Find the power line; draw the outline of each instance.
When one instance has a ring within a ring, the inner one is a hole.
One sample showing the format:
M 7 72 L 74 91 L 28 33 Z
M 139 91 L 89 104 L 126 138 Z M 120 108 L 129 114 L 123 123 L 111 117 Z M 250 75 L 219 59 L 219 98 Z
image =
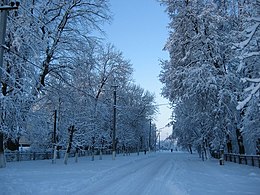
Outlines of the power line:
M 38 65 L 27 59 L 19 54 L 15 52 L 10 49 L 9 52 L 24 60 L 30 64 L 40 69 L 41 71 L 42 69 L 42 67 Z
M 20 7 L 27 12 L 35 19 L 39 22 L 45 27 L 49 30 L 45 23 L 41 20 L 38 18 L 33 15 L 35 14 L 33 14 L 23 6 L 21 4 Z M 40 13 L 35 7 L 34 9 L 38 11 L 39 14 L 43 14 L 41 13 Z
M 50 72 L 48 73 L 57 79 L 62 80 L 64 84 L 65 84 L 79 91 L 92 98 L 94 99 L 96 98 L 92 95 L 87 93 L 83 90 L 70 83 L 60 75 L 58 73 L 54 74 L 53 72 Z M 12 53 L 20 58 L 24 60 L 30 64 L 40 69 L 41 71 L 42 69 L 43 68 L 27 59 L 15 52 L 11 50 L 8 50 Z M 101 101 L 99 102 L 105 103 L 105 101 L 98 100 Z
M 33 34 L 27 29 L 15 20 L 9 16 L 8 15 L 8 19 L 12 20 L 14 22 L 19 26 L 29 33 L 29 35 L 31 35 L 35 37 L 37 39 L 41 41 L 42 41 L 42 39 L 38 37 Z
M 92 95 L 87 93 L 83 90 L 70 83 L 60 75 L 57 73 L 55 74 L 51 72 L 48 73 L 57 79 L 59 79 L 63 81 L 63 83 L 64 83 L 69 86 L 77 90 L 78 91 L 79 91 L 90 97 L 95 99 L 96 98 Z M 42 67 L 36 64 L 29 60 L 17 53 L 11 50 L 9 50 L 10 52 L 29 63 L 30 64 L 40 69 L 41 71 L 42 69 Z M 115 106 L 119 109 L 122 108 L 120 109 L 129 108 L 133 108 L 135 109 L 140 107 L 134 106 Z M 170 104 L 165 103 L 163 104 L 147 105 L 143 106 L 146 107 L 153 107 L 169 105 Z M 101 102 L 106 104 L 105 101 L 99 100 Z

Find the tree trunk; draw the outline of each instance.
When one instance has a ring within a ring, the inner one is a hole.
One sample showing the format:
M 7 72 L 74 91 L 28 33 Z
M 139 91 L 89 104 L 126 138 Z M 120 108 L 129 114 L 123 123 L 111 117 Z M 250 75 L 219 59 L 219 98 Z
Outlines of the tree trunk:
M 192 145 L 190 144 L 189 143 L 188 148 L 189 151 L 192 155 Z
M 64 164 L 67 165 L 68 159 L 68 154 L 70 154 L 66 152 L 64 158 Z
M 91 149 L 92 153 L 91 151 L 92 154 L 92 156 L 91 160 L 94 161 L 94 146 L 92 146 Z
M 100 153 L 99 160 L 102 160 L 102 149 L 100 149 Z
M 77 146 L 75 156 L 75 161 L 77 164 L 78 160 L 79 152 L 79 148 Z
M 75 130 L 74 129 L 74 125 L 72 125 L 68 130 L 70 134 L 69 136 L 69 140 L 67 148 L 64 159 L 64 164 L 67 164 L 68 158 L 68 156 L 70 152 L 72 146 L 73 134 Z
M 2 168 L 6 167 L 6 163 L 4 154 L 4 150 L 3 139 L 4 137 L 2 132 L 0 132 L 0 168 Z
M 55 144 L 53 151 L 53 155 L 52 164 L 56 164 L 57 154 L 57 147 Z
M 228 134 L 226 138 L 227 140 L 226 142 L 228 153 L 232 153 L 232 141 L 229 135 Z
M 239 154 L 245 154 L 245 150 L 243 142 L 243 137 L 241 133 L 240 129 L 237 128 L 236 132 L 237 136 L 237 140 L 239 149 Z

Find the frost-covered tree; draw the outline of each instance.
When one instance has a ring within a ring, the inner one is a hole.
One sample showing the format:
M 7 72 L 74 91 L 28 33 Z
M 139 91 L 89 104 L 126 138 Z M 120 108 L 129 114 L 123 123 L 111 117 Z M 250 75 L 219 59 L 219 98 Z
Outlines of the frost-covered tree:
M 123 88 L 119 91 L 118 114 L 118 136 L 120 141 L 120 145 L 126 147 L 130 147 L 140 149 L 148 149 L 147 140 L 148 142 L 150 127 L 150 119 L 152 119 L 157 110 L 156 106 L 154 104 L 155 102 L 154 95 L 147 91 L 146 91 L 139 86 L 132 84 L 128 84 Z
M 117 85 L 119 89 L 123 87 L 130 79 L 132 74 L 132 68 L 130 62 L 127 60 L 125 60 L 121 52 L 115 49 L 115 47 L 111 45 L 107 45 L 105 46 L 99 47 L 97 51 L 93 55 L 91 63 L 85 63 L 89 69 L 89 71 L 87 75 L 83 72 L 77 69 L 74 73 L 75 83 L 79 83 L 79 88 L 83 91 L 85 91 L 85 95 L 81 96 L 81 99 L 88 99 L 89 106 L 88 104 L 86 108 L 90 112 L 88 125 L 90 128 L 88 134 L 90 138 L 95 137 L 96 142 L 100 145 L 101 142 L 104 138 L 107 142 L 109 133 L 110 135 L 112 115 L 111 108 L 113 100 L 113 86 Z
M 248 149 L 248 153 L 255 153 L 256 143 L 257 139 L 260 138 L 259 120 L 260 106 L 260 67 L 259 63 L 260 59 L 260 11 L 260 3 L 256 0 L 250 1 L 239 1 L 239 8 L 237 18 L 239 26 L 236 35 L 238 40 L 234 44 L 233 48 L 236 52 L 236 58 L 238 62 L 237 69 L 237 73 L 240 77 L 243 83 L 243 93 L 239 96 L 237 108 L 239 110 L 241 110 L 242 127 L 242 131 L 245 138 L 246 145 Z
M 228 41 L 230 32 L 233 28 L 229 24 L 229 19 L 226 14 L 228 13 L 225 1 L 202 1 L 176 1 L 167 0 L 162 1 L 167 7 L 167 11 L 171 20 L 169 27 L 171 28 L 170 36 L 165 48 L 170 52 L 170 61 L 162 62 L 162 70 L 160 75 L 160 79 L 164 86 L 161 93 L 173 103 L 177 105 L 175 109 L 176 121 L 176 126 L 184 130 L 178 130 L 182 139 L 178 140 L 184 142 L 182 144 L 202 145 L 205 139 L 213 147 L 218 147 L 225 142 L 225 138 L 228 133 L 228 129 L 232 127 L 235 119 L 235 97 L 233 94 L 233 89 L 229 87 L 234 84 L 233 77 L 229 76 L 230 50 L 231 46 Z
M 19 129 L 22 129 L 22 124 L 16 124 L 16 133 L 12 129 L 14 128 L 9 125 L 6 116 L 8 116 L 12 104 L 16 106 L 16 117 L 22 117 L 24 120 L 15 120 L 20 123 L 25 122 L 26 114 L 33 106 L 33 101 L 40 98 L 45 86 L 50 82 L 52 77 L 60 77 L 62 72 L 65 72 L 74 65 L 72 62 L 79 51 L 80 46 L 84 43 L 86 45 L 94 41 L 91 34 L 92 30 L 101 30 L 101 25 L 110 18 L 108 10 L 108 5 L 107 1 L 88 0 L 81 1 L 77 0 L 69 1 L 22 1 L 18 10 L 9 14 L 7 20 L 8 23 L 6 35 L 5 51 L 4 55 L 3 76 L 1 83 L 1 101 L 5 103 L 0 106 L 6 110 L 1 117 L 1 134 L 11 135 L 12 130 L 12 136 L 16 138 L 19 133 Z M 20 111 L 19 102 L 22 102 L 26 110 Z M 2 143 L 3 136 L 0 136 L 0 142 Z
M 76 57 L 72 64 L 69 64 L 71 68 L 65 73 L 59 73 L 60 77 L 52 79 L 48 86 L 45 87 L 44 94 L 41 95 L 42 102 L 51 114 L 56 109 L 58 113 L 58 132 L 61 136 L 59 141 L 60 145 L 64 145 L 66 139 L 67 127 L 73 124 L 76 129 L 74 138 L 77 146 L 84 146 L 89 145 L 93 136 L 98 138 L 104 136 L 104 130 L 109 132 L 110 128 L 103 128 L 110 122 L 111 118 L 110 114 L 111 100 L 113 96 L 111 87 L 116 79 L 124 83 L 128 81 L 132 72 L 131 65 L 128 60 L 124 60 L 123 55 L 111 45 L 103 47 L 99 45 L 97 49 L 90 48 Z
M 242 77 L 243 82 L 247 82 L 248 84 L 245 90 L 247 95 L 245 99 L 240 101 L 237 107 L 238 109 L 242 109 L 250 100 L 251 98 L 259 93 L 260 85 L 260 81 L 259 77 L 260 72 L 259 65 L 260 53 L 259 49 L 260 21 L 260 13 L 259 9 L 260 5 L 258 1 L 248 1 L 243 3 L 241 2 L 240 7 L 240 11 L 238 16 L 238 20 L 240 20 L 240 26 L 239 30 L 238 35 L 240 42 L 234 44 L 234 49 L 237 49 L 238 51 L 239 66 L 237 71 L 242 73 L 243 79 Z

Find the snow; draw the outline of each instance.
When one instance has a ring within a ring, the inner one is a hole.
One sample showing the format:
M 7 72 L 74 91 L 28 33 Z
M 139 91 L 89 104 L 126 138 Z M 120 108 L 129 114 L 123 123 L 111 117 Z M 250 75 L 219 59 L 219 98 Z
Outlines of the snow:
M 252 17 L 247 19 L 249 20 L 247 21 L 253 21 L 260 22 L 260 17 Z
M 243 41 L 239 43 L 235 44 L 234 45 L 234 46 L 239 48 L 242 49 L 246 47 L 252 39 L 252 38 L 255 33 L 257 29 L 260 24 L 260 23 L 257 23 L 251 26 L 246 29 L 245 29 L 244 33 L 243 33 L 245 37 L 246 37 L 248 38 Z
M 142 154 L 138 155 L 132 154 L 129 156 L 117 156 L 116 160 L 112 160 L 111 156 L 103 156 L 103 160 L 99 160 L 91 161 L 89 157 L 83 157 L 79 158 L 79 162 L 75 164 L 74 159 L 69 159 L 68 165 L 64 165 L 62 159 L 57 160 L 57 164 L 51 164 L 51 160 L 15 162 L 7 163 L 7 167 L 0 170 L 0 195 L 25 194 L 55 194 L 104 195 L 123 195 L 176 195 L 231 194 L 251 194 L 259 194 L 260 190 L 260 168 L 227 162 L 222 166 L 219 165 L 218 160 L 212 159 L 202 162 L 195 153 L 193 155 L 182 152 L 169 153 L 171 152 L 157 152 L 146 155 Z
M 250 78 L 242 78 L 243 83 L 244 82 L 248 81 L 251 82 L 260 83 L 260 78 L 252 78 L 254 79 Z M 259 73 L 260 75 L 260 72 Z
M 247 103 L 251 100 L 252 96 L 250 93 L 243 101 L 239 101 L 237 106 L 236 109 L 239 110 L 243 109 Z
M 237 106 L 236 109 L 239 110 L 240 110 L 245 107 L 246 104 L 250 101 L 252 97 L 256 92 L 260 90 L 260 83 L 256 84 L 258 85 L 252 85 L 244 90 L 247 91 L 245 92 L 251 91 L 249 95 L 242 101 L 239 101 Z
M 247 52 L 243 54 L 243 55 L 239 57 L 241 60 L 255 56 L 259 56 L 260 54 L 260 52 L 258 51 L 256 52 Z

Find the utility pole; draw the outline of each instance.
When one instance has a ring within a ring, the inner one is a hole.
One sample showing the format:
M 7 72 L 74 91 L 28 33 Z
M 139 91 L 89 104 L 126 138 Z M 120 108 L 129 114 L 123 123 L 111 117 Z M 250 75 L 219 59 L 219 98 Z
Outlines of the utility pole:
M 7 18 L 8 11 L 11 10 L 18 9 L 20 2 L 18 1 L 17 0 L 15 4 L 13 1 L 12 1 L 9 6 L 7 0 L 2 0 L 0 6 L 1 15 L 0 22 L 0 82 L 2 78 L 2 75 L 3 61 L 3 57 L 5 46 L 5 36 L 6 32 Z
M 116 142 L 115 138 L 116 140 L 116 90 L 118 86 L 114 85 L 112 86 L 114 89 L 113 94 L 114 92 L 114 98 L 113 113 L 113 127 L 112 142 L 112 159 L 115 160 L 116 152 L 116 145 L 115 140 Z
M 159 132 L 159 153 L 160 151 L 160 130 Z
M 157 149 L 157 139 L 158 141 L 158 151 L 160 151 L 160 133 L 161 131 L 160 130 L 156 130 L 155 133 L 155 153 Z M 157 132 L 158 132 L 158 133 L 157 134 Z
M 57 114 L 57 110 L 55 110 L 54 113 L 54 124 L 53 129 L 54 127 L 53 132 L 53 141 L 52 139 L 53 143 L 53 158 L 52 163 L 55 164 L 56 162 L 57 152 L 56 137 L 56 128 Z
M 151 123 L 152 119 L 149 119 L 150 123 L 149 136 L 149 153 L 151 150 Z
M 7 0 L 5 0 L 1 2 L 1 6 L 0 8 L 1 12 L 0 27 L 0 82 L 2 79 L 2 75 L 3 61 L 3 57 L 5 41 L 6 26 L 7 20 L 7 14 L 8 10 L 3 10 L 1 9 L 5 6 L 2 6 L 7 4 Z
M 18 0 L 17 3 L 11 2 L 11 3 L 9 7 L 7 0 L 1 0 L 0 3 L 0 88 L 1 90 L 2 82 L 2 74 L 3 62 L 3 58 L 5 42 L 6 27 L 7 21 L 7 17 L 8 11 L 14 9 L 18 9 L 18 7 L 20 4 L 20 2 Z M 4 139 L 4 135 L 2 129 L 2 103 L 0 99 L 0 168 L 2 168 L 6 166 L 4 152 L 4 145 L 3 143 Z M 3 92 L 1 91 L 0 91 L 1 93 Z
M 55 146 L 56 142 L 57 139 L 56 138 L 56 131 L 57 127 L 56 129 L 57 124 L 56 126 L 57 116 L 57 110 L 54 110 L 54 123 L 53 136 L 53 143 Z

